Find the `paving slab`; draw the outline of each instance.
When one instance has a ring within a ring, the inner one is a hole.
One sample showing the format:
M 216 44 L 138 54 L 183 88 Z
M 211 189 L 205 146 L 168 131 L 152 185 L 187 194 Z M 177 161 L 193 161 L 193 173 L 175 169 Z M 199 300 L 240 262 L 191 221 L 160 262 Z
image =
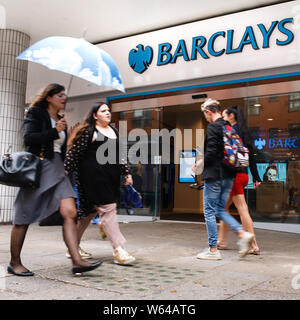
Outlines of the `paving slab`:
M 62 240 L 61 226 L 41 227 L 36 224 L 31 225 L 22 252 L 22 260 L 29 269 L 35 272 L 35 276 L 24 278 L 6 274 L 6 268 L 10 258 L 9 247 L 11 225 L 0 225 L 0 300 L 176 300 L 300 300 L 300 239 L 298 234 L 257 229 L 256 234 L 261 250 L 261 256 L 248 255 L 244 259 L 240 259 L 237 252 L 236 237 L 231 231 L 228 235 L 228 250 L 222 250 L 222 261 L 208 261 L 196 259 L 196 255 L 207 246 L 207 236 L 205 225 L 201 223 L 179 223 L 171 221 L 157 221 L 155 222 L 121 223 L 120 228 L 127 240 L 125 248 L 136 257 L 136 263 L 132 266 L 120 266 L 113 263 L 112 249 L 109 241 L 101 239 L 97 226 L 91 224 L 84 235 L 81 246 L 93 254 L 93 259 L 103 259 L 103 264 L 96 270 L 77 276 L 71 274 L 71 261 L 65 257 L 66 247 Z

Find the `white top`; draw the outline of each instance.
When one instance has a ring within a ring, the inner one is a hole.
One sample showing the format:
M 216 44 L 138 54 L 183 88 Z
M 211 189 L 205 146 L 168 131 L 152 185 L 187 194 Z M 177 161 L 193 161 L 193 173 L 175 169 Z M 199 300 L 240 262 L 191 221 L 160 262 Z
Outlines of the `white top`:
M 61 152 L 61 148 L 65 141 L 66 137 L 64 130 L 63 132 L 62 130 L 59 134 L 59 138 L 55 140 L 54 141 L 54 152 L 62 153 Z M 52 117 L 51 119 L 52 127 L 55 128 L 56 126 L 56 122 Z

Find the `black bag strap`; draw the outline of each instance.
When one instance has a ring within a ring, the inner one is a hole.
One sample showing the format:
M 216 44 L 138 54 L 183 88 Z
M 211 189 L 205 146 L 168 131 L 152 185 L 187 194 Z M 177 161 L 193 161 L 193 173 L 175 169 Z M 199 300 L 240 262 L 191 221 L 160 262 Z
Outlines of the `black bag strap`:
M 11 143 L 8 147 L 6 152 L 5 153 L 5 154 L 9 154 L 12 149 L 12 145 Z
M 7 151 L 5 152 L 4 156 L 8 156 L 9 155 L 11 150 L 12 150 L 12 145 L 11 143 L 8 147 Z

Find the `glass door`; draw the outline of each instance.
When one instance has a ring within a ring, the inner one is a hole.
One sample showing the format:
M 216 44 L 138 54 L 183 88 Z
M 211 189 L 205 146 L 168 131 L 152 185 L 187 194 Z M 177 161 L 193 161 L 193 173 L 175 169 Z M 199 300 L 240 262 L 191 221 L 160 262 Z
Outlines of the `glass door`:
M 134 110 L 118 112 L 113 114 L 113 122 L 119 132 L 122 152 L 126 156 L 127 162 L 131 170 L 133 179 L 133 187 L 140 193 L 142 200 L 142 207 L 131 207 L 126 200 L 127 189 L 121 182 L 121 194 L 118 211 L 119 215 L 125 215 L 130 216 L 130 221 L 149 220 L 154 220 L 160 218 L 160 169 L 161 163 L 159 153 L 159 142 L 156 138 L 157 132 L 160 128 L 160 118 L 161 108 L 152 109 Z

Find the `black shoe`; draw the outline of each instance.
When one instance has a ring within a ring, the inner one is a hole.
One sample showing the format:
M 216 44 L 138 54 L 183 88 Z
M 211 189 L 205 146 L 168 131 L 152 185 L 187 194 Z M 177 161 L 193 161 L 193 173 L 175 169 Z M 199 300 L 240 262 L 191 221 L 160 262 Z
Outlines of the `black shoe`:
M 9 265 L 7 268 L 8 273 L 13 274 L 17 276 L 24 276 L 22 277 L 29 276 L 33 276 L 34 274 L 34 273 L 28 270 L 20 273 L 15 272 L 13 268 Z
M 93 263 L 88 266 L 82 267 L 76 267 L 72 268 L 72 273 L 75 274 L 82 274 L 80 273 L 91 271 L 95 269 L 101 265 L 103 261 L 99 260 L 97 262 Z

